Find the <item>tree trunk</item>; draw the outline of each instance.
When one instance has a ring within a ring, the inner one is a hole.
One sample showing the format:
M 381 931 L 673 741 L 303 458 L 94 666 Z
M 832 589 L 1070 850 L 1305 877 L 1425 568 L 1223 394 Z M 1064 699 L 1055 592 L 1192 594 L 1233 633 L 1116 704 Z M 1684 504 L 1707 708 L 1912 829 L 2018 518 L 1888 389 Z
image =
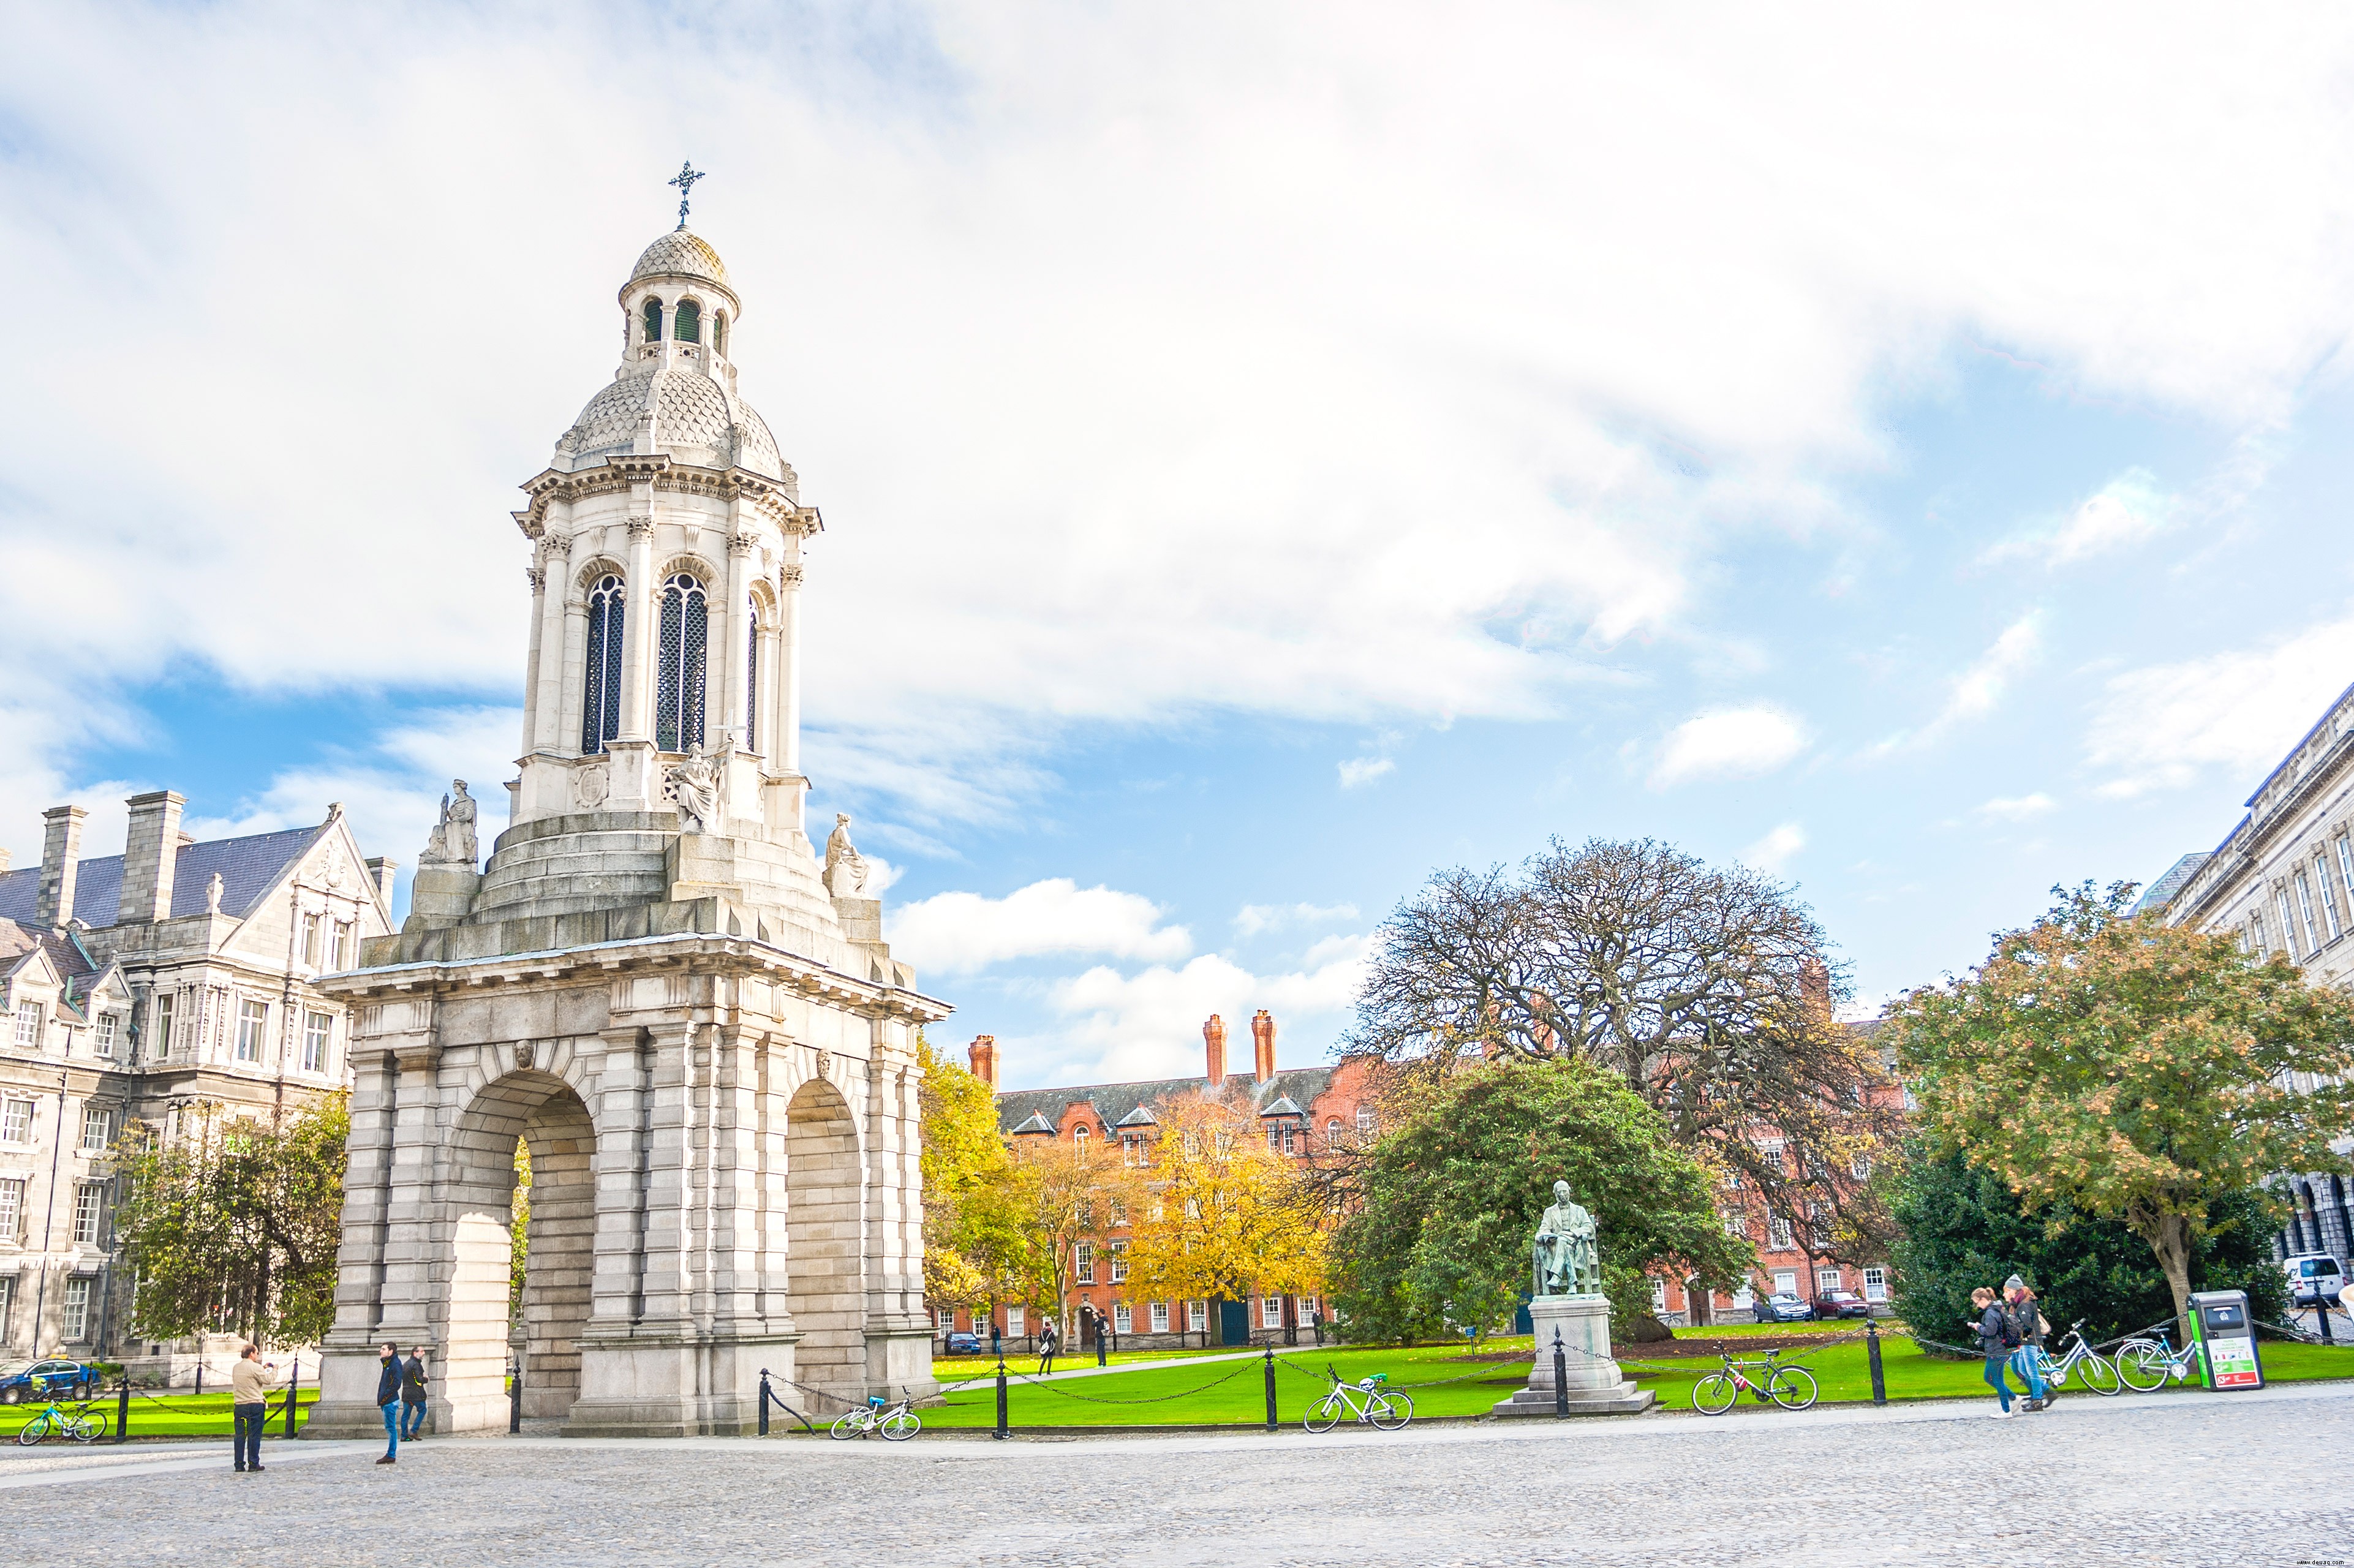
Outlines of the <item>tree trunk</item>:
M 2172 1213 L 2159 1213 L 2147 1236 L 2166 1277 L 2174 1303 L 2177 1319 L 2188 1334 L 2188 1305 L 2190 1289 L 2189 1273 L 2191 1253 L 2191 1226 L 2188 1216 Z

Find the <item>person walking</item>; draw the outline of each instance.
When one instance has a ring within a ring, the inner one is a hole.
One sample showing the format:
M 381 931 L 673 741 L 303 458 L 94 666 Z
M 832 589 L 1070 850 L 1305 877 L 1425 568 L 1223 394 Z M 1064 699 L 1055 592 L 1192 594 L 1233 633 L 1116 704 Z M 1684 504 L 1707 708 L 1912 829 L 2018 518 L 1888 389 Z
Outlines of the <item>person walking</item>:
M 1054 1320 L 1050 1319 L 1044 1323 L 1039 1339 L 1040 1361 L 1037 1375 L 1045 1375 L 1051 1372 L 1060 1337 Z
M 2027 1396 L 2020 1408 L 2028 1412 L 2043 1411 L 2051 1403 L 2051 1393 L 2041 1373 L 2041 1349 L 2050 1326 L 2041 1314 L 2036 1295 L 2017 1273 L 2005 1280 L 2005 1310 L 2010 1319 L 2017 1347 L 2010 1359 L 2010 1366 L 2028 1386 Z
M 274 1383 L 274 1363 L 263 1363 L 258 1345 L 245 1344 L 232 1373 L 233 1454 L 236 1471 L 261 1473 L 260 1444 L 269 1412 L 268 1396 Z
M 388 1444 L 387 1452 L 376 1462 L 380 1465 L 396 1464 L 400 1435 L 401 1394 L 404 1369 L 396 1345 L 387 1341 L 381 1348 L 380 1372 L 376 1398 L 387 1428 Z
M 403 1363 L 400 1395 L 403 1408 L 400 1435 L 404 1439 L 414 1439 L 421 1435 L 426 1414 L 427 1396 L 426 1369 L 423 1361 L 423 1346 L 414 1346 L 408 1360 Z
M 1995 1391 L 1999 1403 L 1997 1416 L 2011 1417 L 2012 1393 L 2004 1379 L 2004 1372 L 2013 1349 L 2011 1322 L 1992 1288 L 1981 1287 L 1973 1290 L 1972 1300 L 1979 1314 L 1976 1329 L 1985 1361 L 1984 1379 Z

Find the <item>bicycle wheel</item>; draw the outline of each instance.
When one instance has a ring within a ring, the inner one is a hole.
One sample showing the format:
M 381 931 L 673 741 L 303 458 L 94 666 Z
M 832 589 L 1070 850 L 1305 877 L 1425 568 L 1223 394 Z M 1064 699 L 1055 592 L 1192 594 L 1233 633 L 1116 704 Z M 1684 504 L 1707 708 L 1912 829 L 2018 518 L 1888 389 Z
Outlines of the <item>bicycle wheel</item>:
M 1331 1394 L 1309 1410 L 1303 1416 L 1303 1425 L 1310 1433 L 1320 1434 L 1328 1433 L 1335 1426 L 1344 1407 L 1339 1394 Z
M 2153 1345 L 2143 1342 L 2129 1342 L 2118 1348 L 2113 1362 L 2124 1386 L 2138 1392 L 2154 1392 L 2162 1387 L 2167 1378 L 2168 1359 Z
M 1369 1412 L 1370 1418 L 1376 1428 L 1384 1431 L 1396 1431 L 1407 1425 L 1413 1417 L 1413 1407 L 1410 1396 L 1399 1392 L 1384 1392 L 1375 1394 Z
M 854 1410 L 839 1416 L 832 1424 L 830 1430 L 832 1437 L 837 1440 L 843 1440 L 863 1436 L 866 1428 L 864 1411 Z
M 1712 1415 L 1722 1414 L 1730 1409 L 1737 1397 L 1738 1390 L 1736 1383 L 1729 1375 L 1720 1372 L 1702 1377 L 1693 1387 L 1691 1400 L 1694 1408 L 1702 1414 Z
M 1776 1369 L 1767 1381 L 1767 1393 L 1776 1404 L 1786 1410 L 1801 1411 L 1811 1407 L 1816 1402 L 1819 1391 L 1815 1378 L 1803 1367 L 1791 1366 Z
M 911 1410 L 902 1407 L 887 1414 L 880 1424 L 881 1434 L 886 1441 L 898 1442 L 908 1440 L 921 1431 L 920 1418 Z
M 2114 1396 L 2120 1393 L 2123 1385 L 2118 1367 L 2098 1353 L 2088 1351 L 2081 1359 L 2084 1383 L 2094 1392 L 2104 1396 Z
M 36 1446 L 47 1436 L 48 1422 L 47 1416 L 37 1416 L 19 1430 L 16 1438 L 18 1444 L 24 1446 Z
M 67 1427 L 67 1436 L 80 1443 L 89 1444 L 104 1436 L 107 1429 L 107 1417 L 101 1413 L 93 1411 L 83 1413 L 72 1420 Z

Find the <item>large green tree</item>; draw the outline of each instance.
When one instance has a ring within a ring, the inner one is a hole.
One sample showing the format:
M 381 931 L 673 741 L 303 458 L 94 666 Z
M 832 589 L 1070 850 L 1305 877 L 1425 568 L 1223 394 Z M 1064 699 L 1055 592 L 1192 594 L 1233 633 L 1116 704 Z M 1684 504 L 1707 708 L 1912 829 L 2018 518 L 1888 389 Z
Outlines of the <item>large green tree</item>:
M 2095 1217 L 2062 1201 L 2031 1215 L 2002 1178 L 1970 1166 L 1957 1150 L 1937 1155 L 1917 1145 L 1895 1179 L 1892 1207 L 1902 1234 L 1890 1254 L 1897 1310 L 1917 1335 L 1966 1347 L 1977 1314 L 1968 1298 L 1976 1287 L 1998 1287 L 2015 1271 L 2037 1289 L 2045 1315 L 2059 1330 L 2082 1319 L 2086 1340 L 2095 1343 L 2161 1320 L 2175 1311 L 2169 1286 L 2147 1244 L 2118 1221 Z M 2260 1316 L 2276 1319 L 2286 1305 L 2283 1277 L 2269 1256 L 2270 1205 L 2260 1191 L 2245 1191 L 2216 1199 L 2193 1253 L 2190 1277 L 2194 1289 L 2247 1289 Z
M 1749 1245 L 1727 1234 L 1713 1202 L 1715 1178 L 1671 1138 L 1665 1119 L 1615 1073 L 1575 1055 L 1550 1060 L 1435 1063 L 1401 1075 L 1384 1101 L 1384 1131 L 1347 1173 L 1355 1202 L 1333 1236 L 1330 1267 L 1351 1338 L 1405 1340 L 1492 1330 L 1507 1319 L 1532 1284 L 1531 1241 L 1555 1180 L 1564 1180 L 1596 1220 L 1606 1287 L 1622 1322 L 1650 1312 L 1646 1275 L 1667 1273 L 1729 1289 L 1754 1260 Z
M 1955 1152 L 2001 1179 L 2031 1213 L 2055 1207 L 2120 1223 L 2150 1248 L 2179 1314 L 2186 1308 L 2195 1264 L 2226 1202 L 2283 1171 L 2348 1170 L 2329 1143 L 2349 1128 L 2354 1087 L 2354 996 L 2309 983 L 2285 957 L 2251 958 L 2230 933 L 2207 933 L 2131 912 L 2133 885 L 2119 883 L 2102 894 L 2089 885 L 2054 891 L 2059 902 L 2031 927 L 1998 935 L 1989 956 L 1968 975 L 1908 994 L 1892 1013 L 1898 1051 L 1918 1095 L 1933 1152 Z
M 119 1156 L 127 1188 L 116 1225 L 137 1284 L 133 1327 L 138 1337 L 159 1340 L 227 1330 L 281 1343 L 315 1342 L 331 1327 L 349 1118 L 347 1096 L 337 1093 L 271 1122 L 249 1116 L 231 1117 L 216 1104 L 196 1104 L 182 1111 L 182 1136 L 166 1147 L 138 1128 L 127 1129 Z

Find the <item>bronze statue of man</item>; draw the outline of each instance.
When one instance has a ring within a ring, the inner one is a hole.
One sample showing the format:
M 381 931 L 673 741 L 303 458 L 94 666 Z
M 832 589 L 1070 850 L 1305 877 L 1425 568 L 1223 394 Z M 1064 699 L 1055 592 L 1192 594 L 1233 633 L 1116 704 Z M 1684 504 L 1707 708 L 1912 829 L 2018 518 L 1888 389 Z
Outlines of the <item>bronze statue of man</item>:
M 1591 1214 L 1573 1199 L 1568 1182 L 1558 1180 L 1553 1185 L 1554 1202 L 1543 1212 L 1532 1245 L 1536 1297 L 1599 1294 L 1601 1287 L 1596 1229 Z

